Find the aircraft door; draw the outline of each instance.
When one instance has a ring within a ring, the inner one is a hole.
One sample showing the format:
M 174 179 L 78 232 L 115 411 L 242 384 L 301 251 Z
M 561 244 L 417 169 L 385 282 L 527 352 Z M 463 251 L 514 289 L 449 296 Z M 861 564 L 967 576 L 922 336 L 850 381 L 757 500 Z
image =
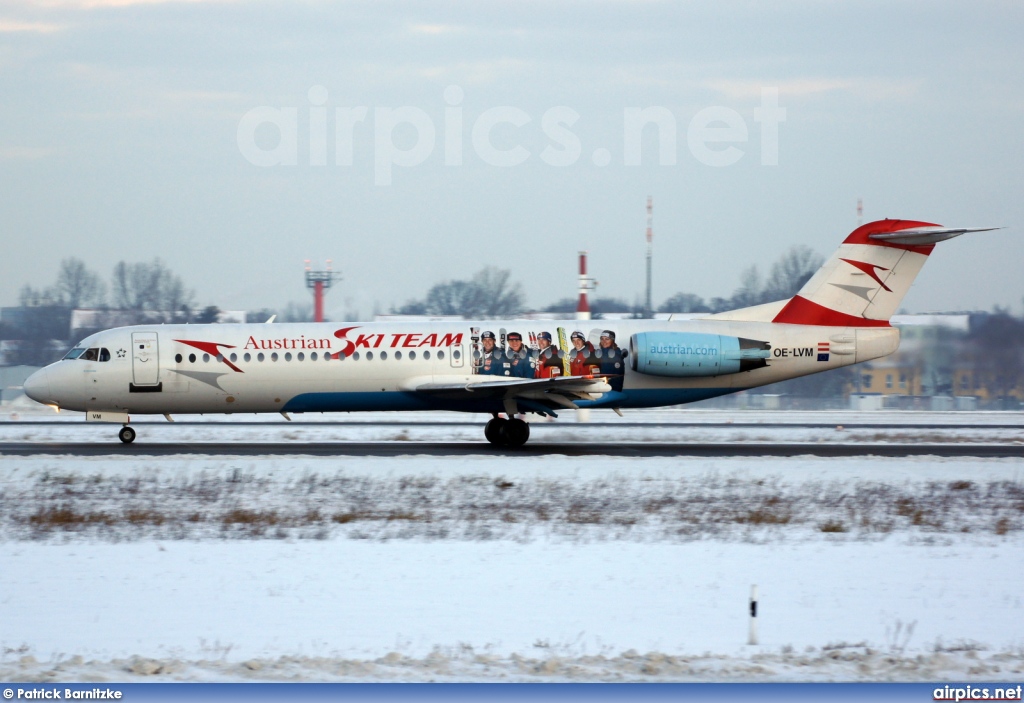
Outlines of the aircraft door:
M 448 347 L 448 354 L 452 368 L 462 368 L 465 363 L 463 345 L 459 344 Z
M 132 337 L 132 355 L 133 377 L 135 385 L 157 385 L 159 381 L 159 361 L 158 336 L 156 332 L 133 332 Z

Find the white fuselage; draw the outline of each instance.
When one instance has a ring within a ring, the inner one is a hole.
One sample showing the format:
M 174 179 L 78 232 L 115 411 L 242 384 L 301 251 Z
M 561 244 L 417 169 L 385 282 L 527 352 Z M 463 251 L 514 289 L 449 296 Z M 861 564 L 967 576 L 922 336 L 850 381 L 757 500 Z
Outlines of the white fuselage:
M 764 341 L 770 346 L 766 366 L 747 371 L 710 376 L 674 378 L 639 372 L 623 363 L 620 388 L 580 402 L 578 406 L 619 408 L 676 405 L 747 389 L 887 355 L 898 347 L 899 332 L 891 327 L 865 329 L 720 320 L 658 321 L 649 320 L 609 321 L 508 320 L 492 322 L 438 322 L 170 325 L 124 327 L 96 333 L 76 346 L 92 358 L 65 359 L 40 370 L 26 384 L 26 391 L 36 400 L 72 410 L 139 414 L 208 413 L 315 412 L 442 409 L 475 412 L 502 412 L 501 399 L 421 392 L 431 384 L 471 384 L 489 381 L 476 372 L 484 331 L 494 331 L 499 349 L 509 333 L 518 332 L 530 349 L 545 331 L 552 335 L 555 348 L 577 329 L 599 350 L 601 332 L 611 330 L 624 349 L 633 334 L 682 332 L 731 336 Z

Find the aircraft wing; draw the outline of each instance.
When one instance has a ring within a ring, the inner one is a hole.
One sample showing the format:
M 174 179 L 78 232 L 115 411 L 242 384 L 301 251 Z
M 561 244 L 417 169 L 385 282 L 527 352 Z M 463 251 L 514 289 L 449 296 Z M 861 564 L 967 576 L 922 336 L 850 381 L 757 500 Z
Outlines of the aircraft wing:
M 415 387 L 415 392 L 434 394 L 451 400 L 470 399 L 499 399 L 505 402 L 506 409 L 513 414 L 517 404 L 536 411 L 554 406 L 566 408 L 577 408 L 575 400 L 593 400 L 612 390 L 605 377 L 566 376 L 546 379 L 529 379 L 497 377 L 492 380 L 476 380 L 454 383 L 424 383 Z

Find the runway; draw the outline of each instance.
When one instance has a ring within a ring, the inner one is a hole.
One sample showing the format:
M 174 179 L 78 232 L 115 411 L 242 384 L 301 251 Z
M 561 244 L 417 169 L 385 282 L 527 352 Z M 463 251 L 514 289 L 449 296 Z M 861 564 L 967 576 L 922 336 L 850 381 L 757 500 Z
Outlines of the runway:
M 497 448 L 482 442 L 385 442 L 222 442 L 144 443 L 125 445 L 118 443 L 0 442 L 0 456 L 158 456 L 340 456 L 363 457 L 428 456 L 438 457 L 483 456 L 549 456 L 678 457 L 858 457 L 862 456 L 899 457 L 933 456 L 938 457 L 1024 458 L 1024 444 L 822 443 L 818 442 L 784 443 L 650 443 L 532 442 L 519 449 Z
M 590 422 L 574 426 L 589 428 L 614 428 L 701 429 L 705 428 L 724 429 L 775 429 L 799 427 L 809 429 L 834 429 L 838 423 L 850 430 L 862 429 L 883 430 L 956 430 L 985 429 L 1024 430 L 1024 422 L 1003 423 L 943 422 L 896 423 L 838 422 L 704 422 L 646 421 L 640 422 L 620 421 L 616 422 Z M 209 427 L 306 427 L 327 428 L 392 427 L 413 429 L 418 428 L 482 428 L 486 420 L 477 419 L 473 421 L 299 421 L 239 421 L 221 422 L 205 420 L 175 420 L 172 424 L 162 420 L 133 421 L 131 426 L 140 427 L 150 426 Z M 72 423 L 50 420 L 19 420 L 15 421 L 0 421 L 0 427 L 65 427 Z

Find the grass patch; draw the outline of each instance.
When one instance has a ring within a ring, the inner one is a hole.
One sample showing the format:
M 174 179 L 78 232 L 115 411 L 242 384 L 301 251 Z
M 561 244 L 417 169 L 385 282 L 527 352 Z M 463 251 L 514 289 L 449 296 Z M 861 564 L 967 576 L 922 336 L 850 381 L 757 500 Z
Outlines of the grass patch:
M 566 522 L 573 524 L 601 524 L 603 517 L 600 511 L 578 504 L 573 504 L 566 513 Z
M 1003 517 L 998 520 L 995 525 L 994 530 L 996 535 L 1002 536 L 1007 535 L 1011 528 L 1011 524 L 1009 518 Z
M 222 523 L 226 525 L 272 526 L 280 525 L 280 519 L 276 511 L 259 511 L 243 509 L 234 509 L 224 514 L 222 518 Z
M 78 529 L 91 526 L 111 526 L 117 523 L 117 517 L 104 512 L 79 512 L 68 506 L 59 507 L 41 508 L 28 516 L 27 523 L 35 528 L 50 529 Z
M 430 517 L 410 511 L 394 510 L 389 512 L 386 518 L 387 521 L 430 522 Z
M 124 514 L 125 520 L 131 524 L 139 526 L 144 525 L 162 525 L 165 521 L 165 516 L 161 513 L 153 510 L 143 509 L 129 509 Z

